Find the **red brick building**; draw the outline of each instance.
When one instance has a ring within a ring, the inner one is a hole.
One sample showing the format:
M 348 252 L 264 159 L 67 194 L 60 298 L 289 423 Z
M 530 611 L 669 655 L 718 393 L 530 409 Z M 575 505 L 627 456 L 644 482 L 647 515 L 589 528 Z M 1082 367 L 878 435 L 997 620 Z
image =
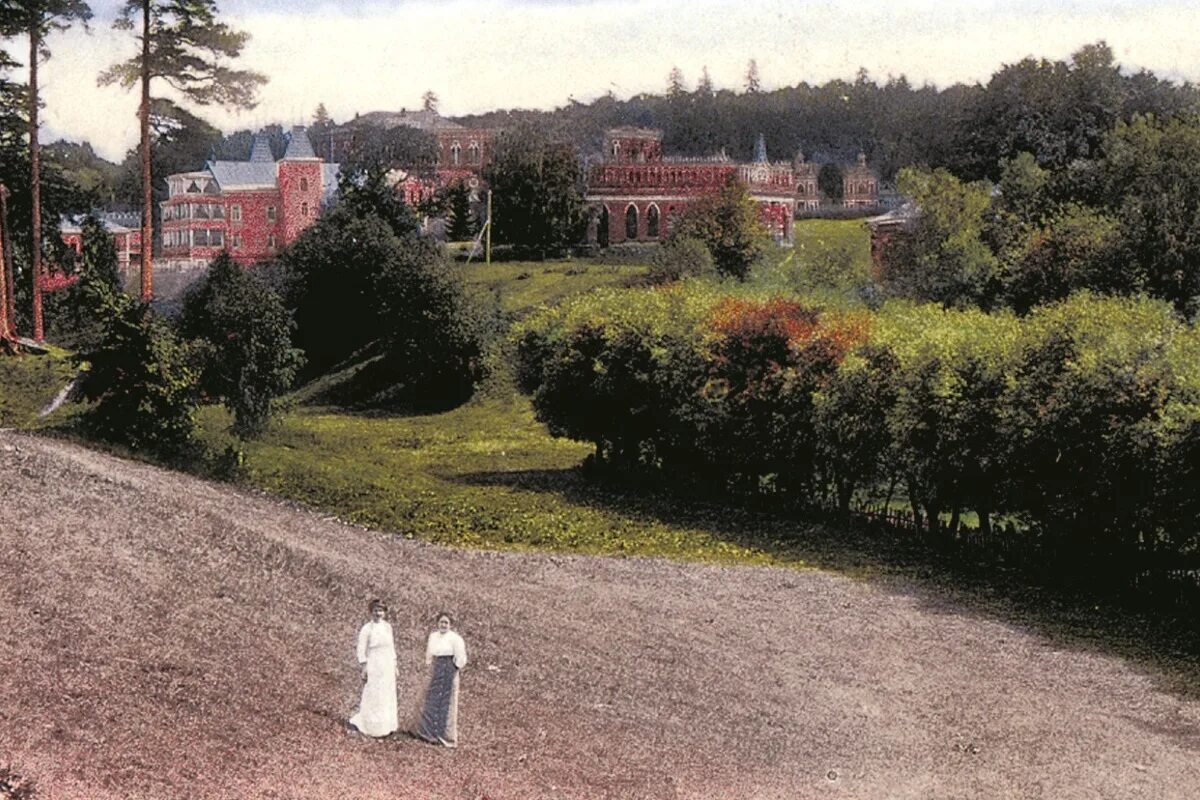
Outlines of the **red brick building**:
M 847 208 L 875 208 L 879 206 L 879 192 L 877 175 L 867 166 L 865 154 L 859 153 L 856 164 L 848 166 L 843 169 L 843 206 Z
M 423 180 L 435 179 L 437 185 L 443 186 L 460 179 L 479 178 L 483 168 L 491 161 L 494 140 L 500 132 L 494 128 L 469 128 L 442 117 L 434 110 L 409 111 L 403 110 L 397 112 L 371 112 L 357 116 L 329 134 L 328 142 L 322 144 L 332 161 L 345 161 L 355 145 L 356 135 L 360 130 L 370 127 L 389 129 L 405 126 L 429 133 L 437 140 L 437 160 L 432 176 L 426 176 Z M 411 170 L 415 165 L 405 165 Z
M 140 265 L 141 249 L 141 214 L 136 212 L 104 212 L 96 214 L 113 239 L 117 254 L 118 269 L 122 275 L 127 274 L 131 264 L 136 267 Z M 63 242 L 74 250 L 77 255 L 82 254 L 82 220 L 78 218 L 63 219 L 60 225 L 60 234 Z
M 777 240 L 790 240 L 796 205 L 796 185 L 792 163 L 768 161 L 761 138 L 755 160 L 749 163 L 734 162 L 723 154 L 704 158 L 669 157 L 662 154 L 662 131 L 636 128 L 616 128 L 606 133 L 602 158 L 589 167 L 586 198 L 593 209 L 588 232 L 588 241 L 604 246 L 612 243 L 661 241 L 667 237 L 674 221 L 699 197 L 719 191 L 731 177 L 736 177 L 748 186 L 750 196 L 759 204 L 760 218 Z
M 821 199 L 818 182 L 819 166 L 814 163 L 806 161 L 802 151 L 798 151 L 793 161 L 793 171 L 796 183 L 796 206 L 798 210 L 813 211 L 818 210 L 821 205 Z
M 161 204 L 161 254 L 155 265 L 169 269 L 205 266 L 225 248 L 239 263 L 250 264 L 271 256 L 311 224 L 336 195 L 338 167 L 317 157 L 302 126 L 293 128 L 281 160 L 274 161 L 266 137 L 255 137 L 248 161 L 210 161 L 199 171 L 168 176 L 169 199 Z

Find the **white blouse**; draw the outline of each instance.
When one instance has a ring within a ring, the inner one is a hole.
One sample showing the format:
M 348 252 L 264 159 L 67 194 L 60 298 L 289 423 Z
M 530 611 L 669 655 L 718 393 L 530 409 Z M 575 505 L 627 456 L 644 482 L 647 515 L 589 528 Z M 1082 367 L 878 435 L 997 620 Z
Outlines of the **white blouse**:
M 365 623 L 360 630 L 357 643 L 357 660 L 364 665 L 368 661 L 369 651 L 383 649 L 382 655 L 394 657 L 394 643 L 392 626 L 386 621 L 373 621 Z
M 460 669 L 467 663 L 466 645 L 460 635 L 453 631 L 444 632 L 435 630 L 429 634 L 426 652 L 426 663 L 430 664 L 435 657 L 442 656 L 453 656 L 456 667 Z

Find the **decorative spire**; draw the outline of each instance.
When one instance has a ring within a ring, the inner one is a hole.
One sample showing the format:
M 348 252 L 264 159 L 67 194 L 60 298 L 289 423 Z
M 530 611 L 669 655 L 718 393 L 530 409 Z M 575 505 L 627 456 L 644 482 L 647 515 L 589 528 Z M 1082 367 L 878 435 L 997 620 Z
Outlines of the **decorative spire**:
M 754 158 L 755 162 L 764 163 L 768 161 L 764 135 L 759 132 L 755 148 L 755 154 Z

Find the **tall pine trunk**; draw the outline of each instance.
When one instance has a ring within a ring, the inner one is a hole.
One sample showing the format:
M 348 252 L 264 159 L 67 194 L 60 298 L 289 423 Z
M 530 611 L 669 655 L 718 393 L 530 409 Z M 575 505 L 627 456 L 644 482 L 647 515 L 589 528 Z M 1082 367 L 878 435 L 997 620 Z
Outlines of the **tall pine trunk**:
M 38 83 L 38 56 L 41 38 L 39 24 L 30 25 L 29 92 L 28 99 L 31 172 L 31 222 L 32 236 L 31 259 L 32 285 L 33 339 L 39 342 L 44 339 L 44 328 L 42 287 L 43 283 L 40 178 L 40 155 L 38 107 L 39 94 Z
M 7 188 L 0 184 L 0 348 L 6 351 L 12 351 L 14 347 L 14 335 L 9 314 L 8 268 L 8 233 L 6 228 L 7 194 Z
M 141 101 L 139 111 L 142 163 L 143 204 L 141 255 L 141 302 L 148 303 L 152 298 L 152 275 L 153 235 L 152 214 L 153 206 L 150 137 L 150 40 L 151 18 L 150 0 L 142 0 L 143 17 L 141 74 Z
M 13 244 L 11 240 L 11 230 L 8 223 L 8 191 L 6 187 L 0 186 L 0 237 L 3 247 L 2 255 L 3 262 L 0 267 L 4 274 L 4 296 L 0 297 L 0 301 L 4 306 L 4 312 L 3 317 L 8 321 L 4 332 L 15 340 L 17 336 L 16 323 L 15 293 L 13 259 Z

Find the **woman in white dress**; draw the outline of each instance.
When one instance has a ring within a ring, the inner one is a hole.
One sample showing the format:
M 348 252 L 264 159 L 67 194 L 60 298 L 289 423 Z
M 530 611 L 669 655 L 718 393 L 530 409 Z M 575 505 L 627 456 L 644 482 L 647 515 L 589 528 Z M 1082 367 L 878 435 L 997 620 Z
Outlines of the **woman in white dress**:
M 359 709 L 350 719 L 350 723 L 364 734 L 375 737 L 387 736 L 398 730 L 397 690 L 397 662 L 392 627 L 386 620 L 387 606 L 376 598 L 368 606 L 372 618 L 362 626 L 357 639 L 357 656 L 364 684 Z
M 452 620 L 449 614 L 444 613 L 437 616 L 437 628 L 430 633 L 426 650 L 426 663 L 429 667 L 429 679 L 419 705 L 416 735 L 424 740 L 449 747 L 455 747 L 458 743 L 457 724 L 459 672 L 467 663 L 465 643 L 459 634 L 451 630 Z

